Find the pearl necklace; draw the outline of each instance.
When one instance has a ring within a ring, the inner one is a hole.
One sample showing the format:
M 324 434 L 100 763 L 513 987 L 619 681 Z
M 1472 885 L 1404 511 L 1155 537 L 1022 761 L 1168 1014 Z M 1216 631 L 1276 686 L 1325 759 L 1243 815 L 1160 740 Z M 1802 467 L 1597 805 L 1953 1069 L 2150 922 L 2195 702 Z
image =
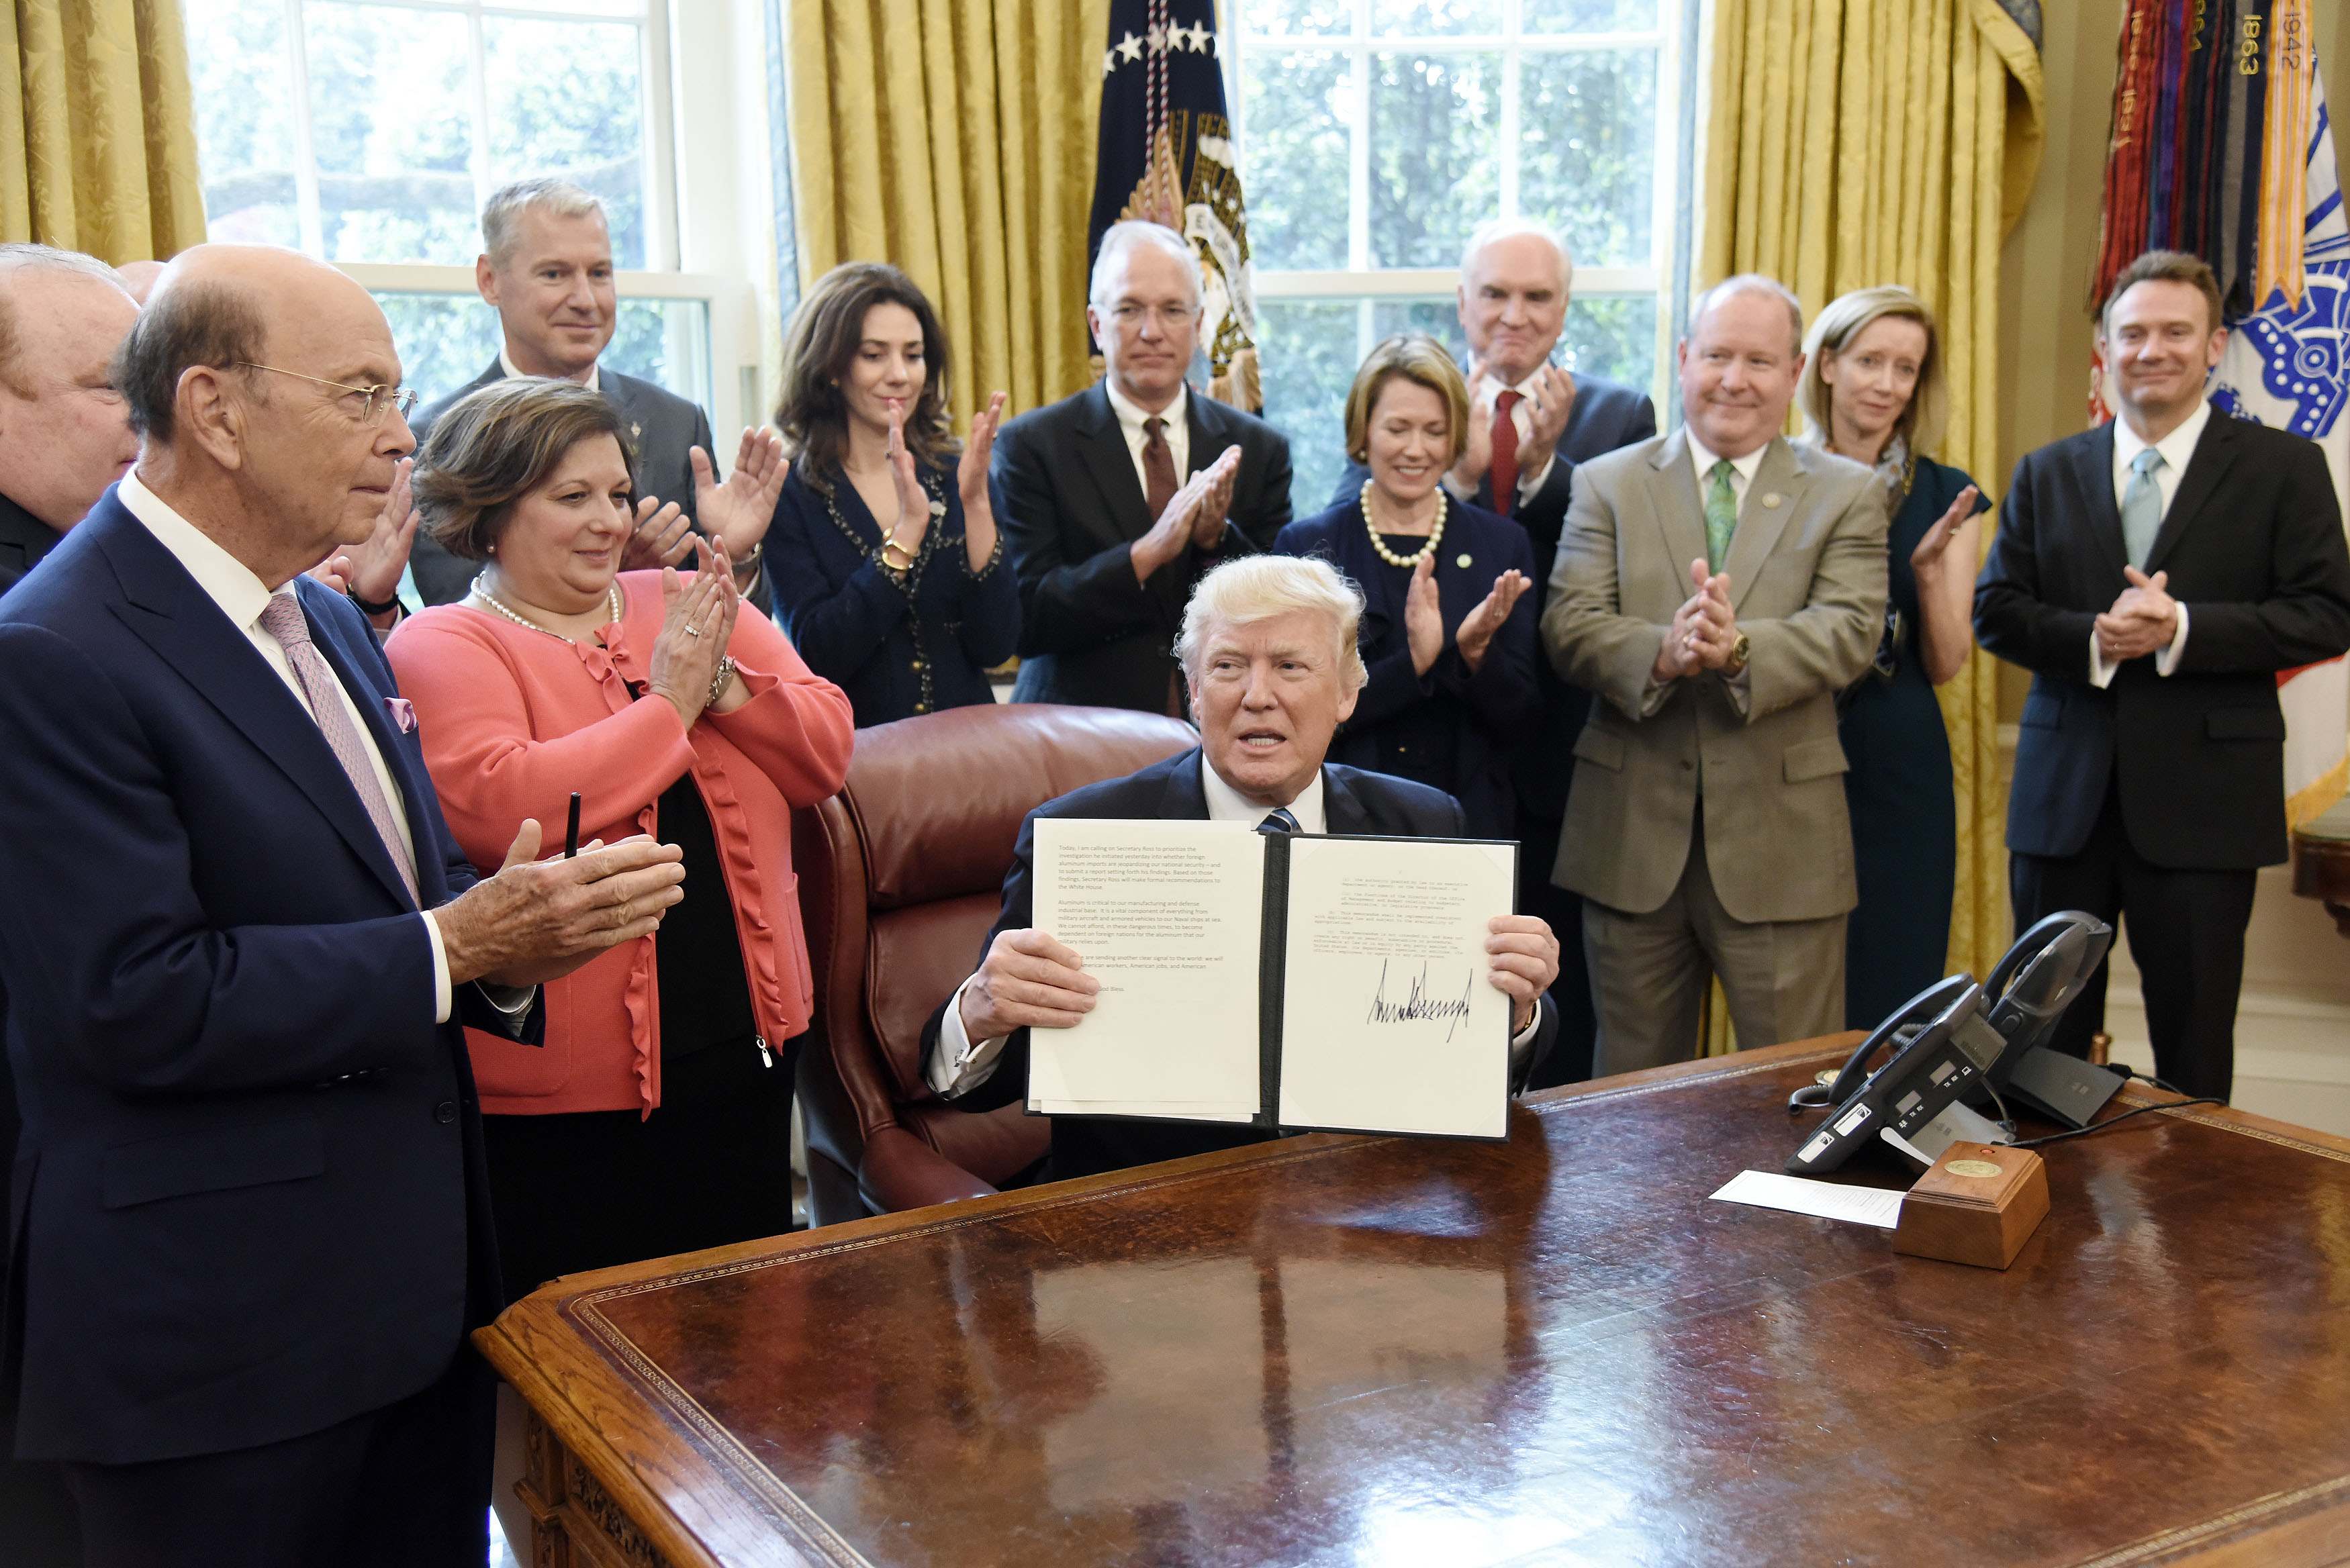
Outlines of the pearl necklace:
M 471 591 L 499 615 L 516 624 L 547 636 L 569 642 L 575 640 L 525 618 L 505 605 L 488 590 L 484 573 L 477 576 L 471 585 Z M 617 622 L 622 618 L 622 604 L 616 582 L 608 587 L 607 606 L 610 621 Z
M 1440 485 L 1436 492 L 1436 510 L 1433 524 L 1426 543 L 1419 550 L 1409 556 L 1399 555 L 1387 547 L 1372 517 L 1371 497 L 1375 483 L 1366 480 L 1360 494 L 1360 504 L 1371 543 L 1377 555 L 1389 565 L 1408 570 L 1414 568 L 1418 563 L 1433 556 L 1444 532 L 1449 506 L 1447 493 Z

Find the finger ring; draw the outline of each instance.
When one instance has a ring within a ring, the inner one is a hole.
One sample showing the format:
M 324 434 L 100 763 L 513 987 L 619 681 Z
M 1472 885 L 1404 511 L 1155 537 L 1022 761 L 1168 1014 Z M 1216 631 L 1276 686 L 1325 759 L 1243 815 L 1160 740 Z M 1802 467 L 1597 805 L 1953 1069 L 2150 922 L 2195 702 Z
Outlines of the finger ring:
M 683 628 L 688 635 L 698 637 L 702 635 L 700 628 L 689 624 Z

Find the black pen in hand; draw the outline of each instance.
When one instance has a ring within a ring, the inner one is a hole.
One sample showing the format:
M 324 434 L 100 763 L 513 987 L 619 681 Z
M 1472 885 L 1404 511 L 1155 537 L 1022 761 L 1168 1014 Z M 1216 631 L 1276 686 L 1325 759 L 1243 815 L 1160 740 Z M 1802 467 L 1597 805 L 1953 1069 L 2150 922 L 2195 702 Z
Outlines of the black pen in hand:
M 567 859 L 576 857 L 578 848 L 582 805 L 582 796 L 578 791 L 570 794 L 564 857 Z

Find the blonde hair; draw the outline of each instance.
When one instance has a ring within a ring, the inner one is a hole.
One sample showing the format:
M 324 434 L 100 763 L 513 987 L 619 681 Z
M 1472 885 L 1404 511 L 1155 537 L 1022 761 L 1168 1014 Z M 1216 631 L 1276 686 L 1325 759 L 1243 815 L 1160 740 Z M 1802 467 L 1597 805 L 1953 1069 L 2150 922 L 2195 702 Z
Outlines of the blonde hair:
M 1425 333 L 1409 332 L 1393 335 L 1376 345 L 1360 368 L 1344 410 L 1347 456 L 1356 462 L 1367 462 L 1368 421 L 1379 394 L 1388 381 L 1399 378 L 1435 390 L 1446 404 L 1451 446 L 1447 466 L 1459 460 L 1468 441 L 1469 400 L 1466 384 L 1452 357 L 1436 338 Z
M 1836 298 L 1819 313 L 1803 344 L 1807 359 L 1798 385 L 1798 404 L 1804 418 L 1807 435 L 1825 445 L 1832 428 L 1830 418 L 1832 389 L 1822 375 L 1823 363 L 1829 356 L 1840 356 L 1868 325 L 1886 317 L 1913 321 L 1923 328 L 1928 342 L 1914 391 L 1893 428 L 1912 454 L 1929 453 L 1938 448 L 1947 424 L 1947 400 L 1938 327 L 1929 309 L 1915 293 L 1897 285 L 1854 290 Z
M 1189 599 L 1174 651 L 1196 688 L 1211 626 L 1242 627 L 1298 612 L 1313 611 L 1329 618 L 1342 680 L 1349 691 L 1360 691 L 1368 680 L 1358 646 L 1359 624 L 1366 602 L 1359 587 L 1323 558 L 1256 554 L 1228 562 L 1205 574 Z

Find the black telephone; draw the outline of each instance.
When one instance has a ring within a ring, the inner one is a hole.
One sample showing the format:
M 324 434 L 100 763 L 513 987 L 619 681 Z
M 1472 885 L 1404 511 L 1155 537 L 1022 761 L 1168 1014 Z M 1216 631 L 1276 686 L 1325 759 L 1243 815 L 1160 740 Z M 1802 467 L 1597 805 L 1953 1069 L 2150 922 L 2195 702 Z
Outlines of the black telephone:
M 2077 910 L 2045 917 L 2016 941 L 1980 987 L 1970 973 L 1952 976 L 1923 991 L 1886 1019 L 1853 1054 L 1831 1086 L 1805 1085 L 1790 1097 L 1789 1110 L 1832 1106 L 1828 1118 L 1783 1165 L 1790 1174 L 1814 1174 L 1835 1169 L 1888 1127 L 1906 1138 L 1964 1096 L 1993 1097 L 2074 1001 L 2107 951 L 2114 935 L 2112 926 Z M 1889 1061 L 1872 1074 L 1866 1065 L 1888 1044 L 1895 1047 Z

